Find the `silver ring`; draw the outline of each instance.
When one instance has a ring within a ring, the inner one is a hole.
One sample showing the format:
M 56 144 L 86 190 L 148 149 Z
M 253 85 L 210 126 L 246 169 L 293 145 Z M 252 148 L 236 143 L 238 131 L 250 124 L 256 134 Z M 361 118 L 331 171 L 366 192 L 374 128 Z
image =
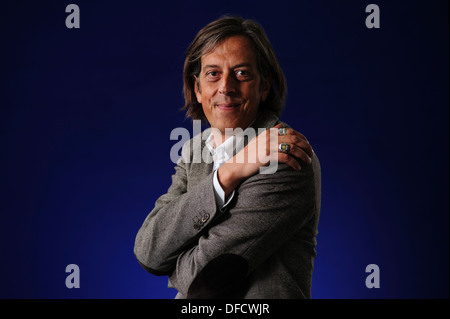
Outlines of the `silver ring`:
M 283 153 L 289 153 L 290 149 L 290 145 L 287 143 L 280 143 L 279 146 L 279 151 Z
M 287 135 L 287 128 L 283 127 L 282 128 L 278 128 L 278 131 L 279 135 Z

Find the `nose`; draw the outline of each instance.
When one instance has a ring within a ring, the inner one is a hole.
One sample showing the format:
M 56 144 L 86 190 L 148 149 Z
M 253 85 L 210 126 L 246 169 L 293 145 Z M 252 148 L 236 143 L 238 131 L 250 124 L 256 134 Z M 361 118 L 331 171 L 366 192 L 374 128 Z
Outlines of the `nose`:
M 221 79 L 220 81 L 219 88 L 219 93 L 224 95 L 228 95 L 232 94 L 236 92 L 236 87 L 234 81 L 234 80 L 230 74 L 224 74 Z

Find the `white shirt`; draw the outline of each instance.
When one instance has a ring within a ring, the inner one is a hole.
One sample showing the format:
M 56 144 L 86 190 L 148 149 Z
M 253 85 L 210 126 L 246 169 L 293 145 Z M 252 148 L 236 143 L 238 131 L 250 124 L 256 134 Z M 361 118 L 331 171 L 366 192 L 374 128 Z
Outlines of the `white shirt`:
M 213 160 L 214 164 L 213 169 L 214 173 L 213 180 L 213 187 L 217 206 L 222 210 L 228 205 L 234 196 L 234 189 L 225 203 L 225 193 L 220 184 L 217 175 L 217 171 L 221 165 L 233 156 L 233 152 L 236 147 L 236 153 L 243 149 L 243 142 L 242 138 L 246 135 L 246 131 L 243 131 L 231 136 L 225 140 L 222 144 L 216 147 L 212 132 L 209 136 L 206 141 L 206 145 L 211 153 Z

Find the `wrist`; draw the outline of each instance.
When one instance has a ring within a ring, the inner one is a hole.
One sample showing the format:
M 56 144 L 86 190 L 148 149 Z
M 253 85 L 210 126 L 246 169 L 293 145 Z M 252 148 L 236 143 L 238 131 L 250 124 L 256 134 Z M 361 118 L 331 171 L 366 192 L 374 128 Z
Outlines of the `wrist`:
M 225 163 L 218 169 L 217 174 L 217 178 L 220 185 L 224 191 L 225 193 L 225 198 L 227 198 L 239 184 L 242 180 L 242 178 L 238 175 L 236 170 L 234 169 L 232 164 L 228 163 Z

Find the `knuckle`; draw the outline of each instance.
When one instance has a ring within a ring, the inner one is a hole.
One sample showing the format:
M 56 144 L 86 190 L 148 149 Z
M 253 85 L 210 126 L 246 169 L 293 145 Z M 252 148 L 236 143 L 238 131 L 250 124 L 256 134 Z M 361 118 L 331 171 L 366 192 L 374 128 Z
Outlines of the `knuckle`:
M 296 142 L 296 138 L 298 138 L 294 135 L 289 135 L 288 140 L 289 138 L 289 141 L 295 144 Z

